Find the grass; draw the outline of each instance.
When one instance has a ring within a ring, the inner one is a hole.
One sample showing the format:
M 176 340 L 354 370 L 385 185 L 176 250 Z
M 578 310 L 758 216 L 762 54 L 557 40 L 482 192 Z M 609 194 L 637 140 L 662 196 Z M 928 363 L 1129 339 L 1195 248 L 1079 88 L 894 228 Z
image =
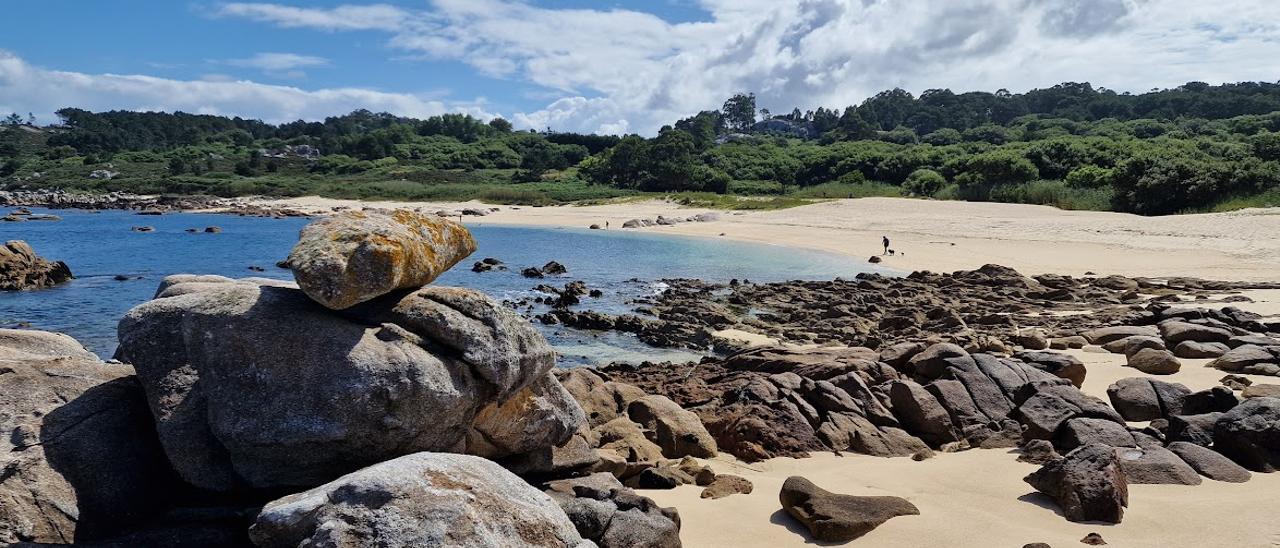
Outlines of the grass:
M 1224 212 L 1250 208 L 1280 207 L 1280 188 L 1275 188 L 1263 193 L 1250 196 L 1232 197 L 1216 204 L 1208 210 L 1212 212 Z
M 803 187 L 792 192 L 788 196 L 797 198 L 824 199 L 883 197 L 904 197 L 904 192 L 900 187 L 876 182 L 846 183 L 831 182 L 808 187 Z
M 777 196 L 761 197 L 739 196 L 701 192 L 688 192 L 665 195 L 667 200 L 686 207 L 691 207 L 729 210 L 756 211 L 785 209 L 814 203 L 816 200 L 786 196 Z

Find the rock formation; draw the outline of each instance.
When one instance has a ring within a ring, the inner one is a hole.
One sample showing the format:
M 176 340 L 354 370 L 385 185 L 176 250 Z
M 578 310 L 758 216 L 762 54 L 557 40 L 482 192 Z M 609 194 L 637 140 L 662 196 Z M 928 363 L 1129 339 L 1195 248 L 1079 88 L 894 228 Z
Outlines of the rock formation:
M 62 261 L 50 261 L 38 256 L 28 243 L 21 240 L 11 240 L 0 246 L 0 290 L 24 290 L 44 288 L 62 283 L 73 278 L 70 268 Z

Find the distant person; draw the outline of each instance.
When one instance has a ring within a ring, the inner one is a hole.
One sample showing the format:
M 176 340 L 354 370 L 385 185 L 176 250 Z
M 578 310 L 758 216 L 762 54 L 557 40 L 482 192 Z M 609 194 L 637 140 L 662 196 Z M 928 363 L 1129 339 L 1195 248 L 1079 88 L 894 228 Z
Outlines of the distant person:
M 610 223 L 607 219 L 606 224 L 606 229 L 607 231 L 610 227 Z
M 882 242 L 884 250 L 883 255 L 887 255 L 889 253 L 890 243 L 890 239 L 886 236 L 882 236 Z

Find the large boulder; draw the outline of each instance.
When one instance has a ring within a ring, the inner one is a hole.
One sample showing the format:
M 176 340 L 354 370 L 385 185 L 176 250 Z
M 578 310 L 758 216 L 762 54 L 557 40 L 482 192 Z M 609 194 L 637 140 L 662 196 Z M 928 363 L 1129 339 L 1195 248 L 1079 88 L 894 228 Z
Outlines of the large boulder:
M 1144 377 L 1133 377 L 1119 380 L 1108 387 L 1107 394 L 1112 406 L 1127 421 L 1149 421 L 1174 415 L 1182 414 L 1183 399 L 1192 392 L 1184 385 L 1166 382 Z
M 920 514 L 918 508 L 908 501 L 899 497 L 887 496 L 855 496 L 831 493 L 817 486 L 805 478 L 793 475 L 785 481 L 779 494 L 780 502 L 784 510 L 808 529 L 816 540 L 826 542 L 846 542 L 862 536 L 894 517 Z
M 935 447 L 962 439 L 962 434 L 954 425 L 945 407 L 928 391 L 920 385 L 909 380 L 893 381 L 889 388 L 889 394 L 894 413 L 908 431 L 914 432 L 920 439 Z
M 1136 447 L 1120 447 L 1115 450 L 1126 479 L 1129 484 L 1162 484 L 1197 485 L 1202 482 L 1199 474 L 1176 454 L 1165 448 L 1157 441 L 1142 434 L 1136 434 Z
M 1087 374 L 1086 368 L 1082 361 L 1072 356 L 1055 352 L 1023 351 L 1016 354 L 1017 358 L 1036 368 L 1047 372 L 1059 377 L 1070 380 L 1074 386 L 1078 387 L 1082 386 Z
M 1173 352 L 1176 357 L 1187 359 L 1211 359 L 1220 357 L 1225 354 L 1230 350 L 1226 344 L 1219 342 L 1200 342 L 1188 340 L 1180 343 L 1174 347 Z
M 396 290 L 425 286 L 474 251 L 477 244 L 464 226 L 451 220 L 406 210 L 397 210 L 387 214 L 365 211 L 348 211 L 319 220 L 305 227 L 287 262 L 302 290 L 314 300 L 331 309 L 340 310 Z
M 1159 324 L 1159 331 L 1169 347 L 1173 347 L 1185 341 L 1190 341 L 1202 343 L 1223 343 L 1232 337 L 1232 332 L 1224 328 L 1179 321 L 1166 321 Z
M 367 467 L 306 491 L 281 498 L 265 505 L 249 532 L 254 543 L 261 548 L 290 548 L 300 546 L 399 546 L 588 547 L 561 508 L 548 496 L 491 461 L 474 456 L 436 453 L 416 453 Z
M 533 384 L 504 401 L 492 403 L 479 411 L 467 436 L 466 453 L 496 460 L 517 455 L 527 454 L 560 446 L 568 442 L 586 422 L 582 409 L 552 374 L 548 373 Z
M 649 395 L 632 402 L 627 409 L 630 419 L 643 427 L 651 440 L 661 448 L 664 455 L 669 458 L 678 458 L 688 456 L 704 458 L 713 458 L 717 452 L 716 442 L 707 431 L 697 415 L 683 409 L 671 400 L 663 396 Z
M 1074 521 L 1099 521 L 1119 524 L 1128 501 L 1128 485 L 1115 451 L 1112 447 L 1100 444 L 1092 444 L 1077 448 L 1062 458 L 1050 461 L 1024 479 L 1031 486 L 1056 500 L 1067 520 Z
M 1117 340 L 1133 336 L 1154 336 L 1158 334 L 1157 329 L 1149 326 L 1114 326 L 1095 329 L 1082 333 L 1082 336 L 1092 344 L 1101 345 Z
M 1280 364 L 1280 347 L 1271 347 L 1246 344 L 1234 348 L 1225 354 L 1210 362 L 1209 366 L 1225 371 L 1234 372 L 1240 372 L 1246 368 L 1263 364 Z
M 1216 422 L 1213 431 L 1214 448 L 1248 469 L 1260 472 L 1274 472 L 1280 469 L 1280 398 L 1264 398 L 1251 398 L 1223 414 Z
M 69 337 L 54 333 L 0 329 L 0 544 L 23 542 L 64 543 L 102 538 L 150 517 L 166 503 L 176 483 L 164 460 L 140 386 L 128 365 L 106 364 Z
M 241 282 L 208 283 L 194 292 L 157 299 L 134 308 L 120 321 L 118 358 L 136 366 L 169 461 L 185 480 L 204 489 L 219 491 L 281 487 L 307 488 L 371 464 L 416 451 L 461 451 L 478 413 L 489 405 L 503 402 L 545 377 L 554 364 L 554 352 L 532 326 L 479 292 L 430 287 L 402 297 L 391 297 L 338 315 L 317 304 L 298 289 Z M 509 450 L 527 448 L 529 441 L 559 439 L 574 421 L 564 401 L 533 423 L 551 427 L 551 433 L 531 434 L 521 425 L 508 426 L 502 442 Z M 175 284 L 165 291 L 176 291 L 186 284 Z
M 73 278 L 71 271 L 63 261 L 50 261 L 38 256 L 27 242 L 20 240 L 12 240 L 0 245 L 0 290 L 22 290 L 43 288 L 59 284 Z

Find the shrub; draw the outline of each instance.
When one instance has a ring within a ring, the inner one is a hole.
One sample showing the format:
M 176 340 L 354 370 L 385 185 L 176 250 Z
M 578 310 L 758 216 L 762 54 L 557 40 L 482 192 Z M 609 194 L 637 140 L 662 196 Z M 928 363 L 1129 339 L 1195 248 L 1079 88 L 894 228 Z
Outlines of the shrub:
M 918 196 L 932 196 L 943 188 L 947 183 L 946 179 L 942 175 L 935 171 L 928 169 L 918 169 L 910 174 L 904 182 L 902 186 L 904 190 Z

